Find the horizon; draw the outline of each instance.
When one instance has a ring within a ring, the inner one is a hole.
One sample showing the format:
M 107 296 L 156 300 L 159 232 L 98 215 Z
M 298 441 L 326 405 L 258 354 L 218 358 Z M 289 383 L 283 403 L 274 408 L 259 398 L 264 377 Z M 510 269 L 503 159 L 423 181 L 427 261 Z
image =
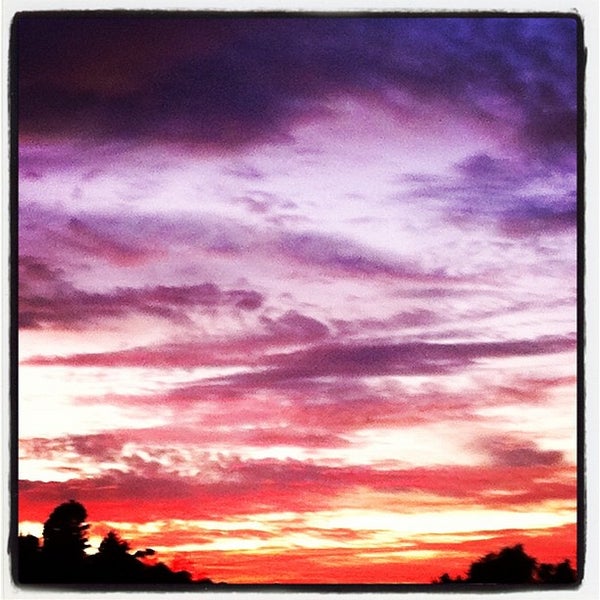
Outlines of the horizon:
M 519 542 L 543 562 L 577 561 L 578 175 L 578 20 L 574 17 L 328 17 L 142 16 L 116 12 L 102 16 L 20 14 L 12 31 L 18 89 L 19 409 L 19 532 L 36 534 L 54 505 L 74 497 L 88 508 L 93 546 L 112 528 L 126 540 L 157 549 L 159 559 L 205 578 L 232 583 L 428 583 L 444 570 L 459 575 L 476 557 Z

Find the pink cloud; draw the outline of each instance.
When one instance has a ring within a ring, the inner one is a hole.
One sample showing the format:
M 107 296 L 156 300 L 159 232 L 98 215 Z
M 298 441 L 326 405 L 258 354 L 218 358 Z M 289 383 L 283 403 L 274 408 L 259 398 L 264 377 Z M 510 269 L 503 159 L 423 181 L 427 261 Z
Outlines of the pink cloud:
M 186 477 L 170 472 L 159 464 L 139 458 L 130 462 L 130 471 L 108 470 L 100 475 L 61 482 L 20 481 L 20 493 L 24 504 L 42 504 L 49 508 L 62 498 L 76 498 L 85 504 L 91 503 L 99 513 L 97 518 L 110 520 L 112 513 L 110 505 L 130 505 L 125 514 L 134 511 L 139 520 L 148 520 L 157 514 L 169 514 L 170 518 L 198 519 L 264 512 L 292 511 L 297 512 L 337 509 L 343 507 L 377 509 L 379 501 L 386 509 L 418 514 L 423 511 L 422 495 L 427 495 L 429 507 L 451 506 L 455 509 L 477 506 L 498 509 L 519 510 L 549 501 L 572 501 L 576 490 L 576 473 L 574 467 L 558 467 L 554 465 L 473 467 L 461 466 L 381 470 L 376 467 L 358 466 L 331 467 L 292 460 L 243 460 L 234 457 L 216 462 L 207 461 L 197 477 Z M 358 491 L 362 493 L 364 504 L 346 504 Z M 102 505 L 107 505 L 107 514 L 103 515 Z M 404 493 L 410 494 L 413 499 L 410 503 Z
M 572 336 L 557 337 L 546 336 L 535 339 L 496 342 L 444 343 L 410 342 L 401 344 L 387 343 L 318 343 L 295 351 L 269 354 L 261 358 L 250 354 L 250 363 L 266 368 L 256 372 L 227 376 L 209 383 L 227 384 L 252 387 L 278 387 L 296 379 L 308 379 L 326 376 L 344 376 L 361 377 L 371 375 L 445 374 L 459 371 L 481 360 L 519 356 L 530 356 L 575 351 L 576 343 Z M 248 345 L 256 343 L 261 337 L 204 347 L 193 344 L 169 345 L 104 353 L 75 355 L 63 357 L 33 357 L 24 364 L 88 366 L 94 365 L 113 366 L 203 366 L 207 351 L 218 352 L 220 346 L 230 362 L 236 356 L 235 349 L 246 353 Z M 278 334 L 285 343 L 319 339 L 326 335 L 327 328 L 314 319 L 295 313 L 287 313 L 276 322 L 270 319 L 262 320 L 275 336 L 261 340 L 275 348 Z M 146 293 L 152 297 L 152 289 L 145 292 L 132 292 L 132 297 L 143 299 Z M 221 359 L 207 364 L 227 364 L 227 359 Z M 124 290 L 123 294 L 126 298 L 128 291 Z
M 515 436 L 499 434 L 494 436 L 483 438 L 479 441 L 479 445 L 488 455 L 492 463 L 500 466 L 515 467 L 538 466 L 551 466 L 560 465 L 563 459 L 562 452 L 553 450 L 542 450 L 537 447 L 535 443 L 527 439 L 521 439 Z
M 527 356 L 575 351 L 576 341 L 572 336 L 560 337 L 549 336 L 531 340 L 518 340 L 497 342 L 441 343 L 410 342 L 401 344 L 370 343 L 366 344 L 330 344 L 317 346 L 296 352 L 269 356 L 266 363 L 273 368 L 265 372 L 230 376 L 230 380 L 234 382 L 269 386 L 283 381 L 328 376 L 349 376 L 358 377 L 370 375 L 408 375 L 445 374 L 459 371 L 479 360 L 516 356 Z
M 42 262 L 30 256 L 25 256 L 20 259 L 19 321 L 21 328 L 89 328 L 102 319 L 114 319 L 137 313 L 165 319 L 185 320 L 189 309 L 213 309 L 227 307 L 236 310 L 252 311 L 262 306 L 263 296 L 254 290 L 222 290 L 213 283 L 207 283 L 185 286 L 148 286 L 141 288 L 116 288 L 106 293 L 92 293 L 78 289 L 63 279 L 63 270 L 52 269 Z
M 157 258 L 157 252 L 149 252 L 149 248 L 139 248 L 113 238 L 96 231 L 80 219 L 72 217 L 67 226 L 68 238 L 67 242 L 75 249 L 96 259 L 104 259 L 118 266 L 130 266 L 146 262 L 151 258 Z

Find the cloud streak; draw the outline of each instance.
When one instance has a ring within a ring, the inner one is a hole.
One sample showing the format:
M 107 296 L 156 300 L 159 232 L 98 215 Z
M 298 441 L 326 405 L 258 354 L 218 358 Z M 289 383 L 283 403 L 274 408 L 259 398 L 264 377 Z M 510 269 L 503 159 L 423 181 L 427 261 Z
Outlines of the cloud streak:
M 88 328 L 99 320 L 123 317 L 135 313 L 176 321 L 187 320 L 188 312 L 194 309 L 209 310 L 228 307 L 234 310 L 250 311 L 258 309 L 263 303 L 262 294 L 252 290 L 222 290 L 212 283 L 189 286 L 161 286 L 140 288 L 117 288 L 108 293 L 91 293 L 78 289 L 61 279 L 60 272 L 51 269 L 31 257 L 23 257 L 20 264 L 21 268 L 20 276 L 19 323 L 22 328 L 62 327 L 69 328 Z

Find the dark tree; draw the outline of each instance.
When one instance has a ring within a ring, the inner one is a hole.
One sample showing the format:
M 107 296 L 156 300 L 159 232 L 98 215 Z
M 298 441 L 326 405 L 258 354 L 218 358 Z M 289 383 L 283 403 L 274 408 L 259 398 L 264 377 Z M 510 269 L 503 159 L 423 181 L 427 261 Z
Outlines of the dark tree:
M 44 540 L 43 549 L 45 553 L 50 554 L 60 555 L 68 559 L 82 559 L 85 555 L 85 550 L 89 545 L 87 541 L 87 531 L 90 527 L 85 521 L 87 517 L 87 513 L 83 505 L 73 500 L 68 501 L 55 508 L 48 519 L 44 524 L 43 535 Z
M 577 573 L 572 567 L 569 560 L 567 559 L 562 562 L 555 565 L 546 563 L 541 564 L 538 569 L 538 580 L 542 583 L 567 584 L 577 582 Z
M 88 557 L 87 580 L 97 583 L 135 583 L 143 580 L 145 566 L 133 556 L 129 552 L 130 547 L 127 541 L 121 539 L 116 531 L 110 531 L 103 539 L 99 547 L 98 553 Z
M 490 553 L 471 565 L 468 578 L 470 582 L 477 583 L 523 584 L 535 582 L 536 564 L 536 559 L 526 554 L 521 543 L 511 547 L 505 547 L 498 553 Z
M 38 538 L 32 535 L 23 536 L 19 534 L 18 541 L 18 578 L 20 582 L 27 583 L 33 583 L 39 580 L 41 568 L 41 553 Z
M 153 556 L 157 553 L 151 548 L 130 554 L 130 546 L 128 542 L 121 539 L 117 532 L 110 531 L 101 542 L 98 553 L 87 558 L 86 581 L 97 583 L 128 584 L 181 583 L 191 583 L 192 579 L 190 574 L 184 571 L 174 572 L 161 562 L 155 565 L 148 565 L 137 559 L 149 556 Z
M 577 573 L 571 565 L 569 560 L 565 558 L 565 560 L 557 565 L 555 569 L 555 574 L 554 583 L 575 583 L 577 580 Z
M 557 564 L 542 563 L 538 565 L 537 560 L 525 552 L 521 543 L 511 547 L 505 547 L 497 553 L 489 553 L 471 564 L 466 579 L 459 576 L 454 579 L 445 573 L 432 582 L 438 584 L 468 583 L 487 584 L 572 584 L 577 582 L 577 572 L 572 568 L 569 559 Z
M 157 583 L 166 584 L 188 584 L 196 583 L 205 586 L 213 583 L 208 578 L 195 583 L 188 571 L 173 571 L 161 562 L 151 565 L 144 563 L 140 558 L 153 556 L 157 553 L 150 547 L 130 555 L 130 544 L 121 538 L 117 532 L 111 531 L 104 537 L 96 554 L 86 554 L 88 529 L 86 509 L 79 503 L 72 500 L 60 505 L 54 509 L 45 523 L 43 531 L 43 544 L 40 549 L 38 538 L 31 536 L 19 536 L 16 578 L 23 584 L 32 583 L 89 584 L 130 584 L 152 585 Z
M 118 534 L 114 531 L 110 531 L 104 538 L 100 544 L 98 554 L 101 556 L 109 558 L 120 558 L 127 554 L 130 549 L 128 542 L 122 540 Z
M 83 564 L 85 557 L 85 550 L 89 545 L 87 541 L 87 531 L 90 527 L 85 521 L 87 517 L 87 513 L 83 505 L 71 499 L 55 508 L 44 525 L 43 534 L 44 541 L 42 551 L 45 565 L 47 569 L 47 579 L 54 581 L 62 581 L 79 580 L 83 575 Z

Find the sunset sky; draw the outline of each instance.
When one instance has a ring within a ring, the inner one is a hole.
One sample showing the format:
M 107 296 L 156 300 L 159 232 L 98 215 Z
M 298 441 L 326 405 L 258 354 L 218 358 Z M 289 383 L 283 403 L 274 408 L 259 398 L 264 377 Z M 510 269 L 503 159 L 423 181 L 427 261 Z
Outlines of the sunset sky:
M 18 98 L 19 532 L 41 535 L 42 524 L 56 505 L 73 497 L 88 509 L 93 547 L 113 528 L 135 548 L 153 547 L 165 563 L 217 581 L 236 583 L 426 583 L 442 573 L 461 574 L 479 556 L 519 542 L 542 562 L 577 561 L 577 21 L 572 18 L 234 17 L 22 15 L 13 30 Z

